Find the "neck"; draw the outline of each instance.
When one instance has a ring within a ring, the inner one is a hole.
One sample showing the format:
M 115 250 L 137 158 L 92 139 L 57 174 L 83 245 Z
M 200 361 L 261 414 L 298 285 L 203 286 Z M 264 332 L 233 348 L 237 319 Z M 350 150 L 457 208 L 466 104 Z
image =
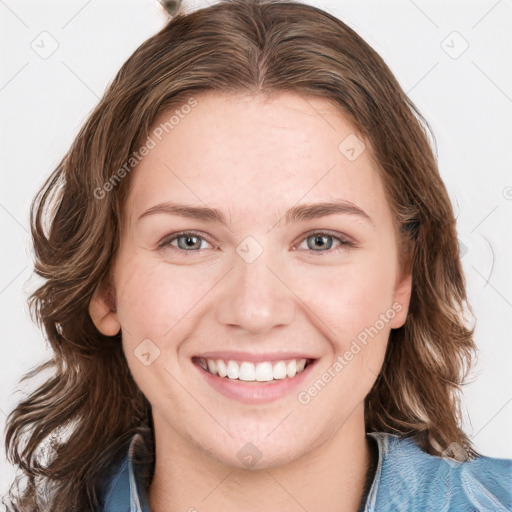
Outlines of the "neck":
M 271 511 L 282 509 L 289 511 L 320 510 L 324 512 L 357 512 L 360 508 L 369 471 L 373 457 L 371 447 L 365 435 L 363 415 L 357 412 L 328 440 L 305 455 L 284 465 L 255 470 L 242 469 L 226 465 L 197 448 L 188 446 L 183 440 L 166 432 L 165 437 L 161 438 L 155 422 L 156 458 L 155 470 L 149 493 L 150 506 L 153 512 L 183 511 L 218 512 L 253 512 L 265 510 Z

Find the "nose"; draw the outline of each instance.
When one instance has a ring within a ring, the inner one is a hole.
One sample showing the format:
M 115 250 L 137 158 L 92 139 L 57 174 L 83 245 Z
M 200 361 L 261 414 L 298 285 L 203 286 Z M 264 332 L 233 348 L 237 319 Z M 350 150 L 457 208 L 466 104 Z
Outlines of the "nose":
M 236 256 L 233 270 L 229 272 L 222 285 L 216 308 L 216 320 L 223 325 L 230 328 L 238 328 L 240 332 L 244 331 L 253 335 L 268 333 L 273 327 L 289 325 L 293 321 L 295 313 L 294 295 L 286 283 L 287 279 L 275 258 L 271 258 L 268 251 L 264 251 L 255 262 L 249 263 Z

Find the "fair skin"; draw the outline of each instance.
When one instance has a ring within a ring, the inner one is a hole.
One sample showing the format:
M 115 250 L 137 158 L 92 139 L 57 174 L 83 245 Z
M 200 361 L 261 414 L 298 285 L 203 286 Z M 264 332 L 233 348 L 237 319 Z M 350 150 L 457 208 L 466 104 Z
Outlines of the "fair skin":
M 390 330 L 405 324 L 412 280 L 399 264 L 397 234 L 380 178 L 373 165 L 369 148 L 351 162 L 337 147 L 355 129 L 325 100 L 284 93 L 271 100 L 260 95 L 233 96 L 208 93 L 197 96 L 198 105 L 159 141 L 131 174 L 130 191 L 125 204 L 120 247 L 111 276 L 115 309 L 109 300 L 106 285 L 100 288 L 91 304 L 90 313 L 98 329 L 111 336 L 122 329 L 123 347 L 133 378 L 152 405 L 156 444 L 156 468 L 149 495 L 152 511 L 248 512 L 282 510 L 290 512 L 321 510 L 325 512 L 358 511 L 370 456 L 364 421 L 364 401 L 382 366 Z M 261 362 L 304 357 L 314 361 L 295 376 L 266 382 L 248 382 L 206 373 L 196 358 L 221 354 L 228 358 Z M 331 214 L 286 221 L 285 212 L 297 205 L 342 200 L 351 207 Z M 226 225 L 216 220 L 183 217 L 163 208 L 144 215 L 150 208 L 167 202 L 218 209 L 225 217 Z M 348 361 L 345 356 L 358 335 L 373 325 L 379 331 Z M 344 362 L 320 391 L 308 393 L 308 403 L 297 398 L 332 369 L 341 356 Z M 152 340 L 143 351 L 161 351 L 151 364 L 142 364 L 137 348 L 143 340 Z M 177 239 L 175 233 L 192 230 L 194 234 Z M 388 311 L 393 311 L 390 319 L 376 323 Z M 170 117 L 164 113 L 154 126 Z

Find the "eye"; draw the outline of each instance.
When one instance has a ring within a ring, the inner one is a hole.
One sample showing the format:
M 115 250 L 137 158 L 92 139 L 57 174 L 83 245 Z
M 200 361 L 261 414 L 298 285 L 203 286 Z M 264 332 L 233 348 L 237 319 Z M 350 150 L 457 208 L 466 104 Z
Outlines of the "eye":
M 203 243 L 209 244 L 209 242 L 204 238 L 193 232 L 182 232 L 169 235 L 166 237 L 159 243 L 158 248 L 165 248 L 170 246 L 174 249 L 186 252 L 197 252 L 207 247 L 202 246 Z
M 306 243 L 306 250 L 310 250 L 319 253 L 335 253 L 347 248 L 355 246 L 355 243 L 347 238 L 336 236 L 332 234 L 324 232 L 317 232 L 309 235 L 303 240 L 302 244 Z M 332 249 L 334 245 L 337 248 Z

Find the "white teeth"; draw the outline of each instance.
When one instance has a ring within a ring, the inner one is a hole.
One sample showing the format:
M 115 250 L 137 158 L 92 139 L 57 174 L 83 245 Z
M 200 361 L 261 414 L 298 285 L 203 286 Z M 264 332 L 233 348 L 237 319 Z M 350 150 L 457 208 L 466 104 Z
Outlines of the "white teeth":
M 225 362 L 222 360 L 218 360 L 216 361 L 217 369 L 217 374 L 221 377 L 226 377 L 227 375 L 227 368 Z M 211 373 L 215 374 L 213 371 Z
M 211 359 L 209 359 L 207 360 L 208 370 L 211 372 L 209 373 L 216 374 L 217 372 L 217 366 L 215 361 Z
M 295 359 L 284 361 L 284 360 L 273 363 L 267 361 L 256 363 L 245 361 L 239 363 L 233 360 L 225 361 L 221 359 L 209 359 L 199 358 L 199 364 L 211 374 L 216 375 L 234 380 L 238 379 L 242 381 L 253 382 L 268 382 L 274 380 L 281 380 L 287 378 L 292 378 L 298 373 L 302 372 L 306 365 L 307 359 Z
M 273 378 L 277 380 L 283 379 L 286 378 L 287 374 L 286 367 L 286 363 L 283 361 L 281 361 L 274 365 L 273 370 Z
M 297 365 L 295 360 L 291 360 L 287 365 L 287 376 L 291 378 L 295 376 L 297 372 Z
M 229 360 L 227 366 L 227 374 L 228 378 L 233 379 L 238 379 L 239 375 L 239 368 L 238 364 L 234 361 L 233 360 Z
M 269 381 L 273 380 L 273 370 L 271 362 L 264 362 L 257 364 L 255 372 L 256 376 L 256 380 L 262 382 Z
M 254 381 L 256 377 L 256 371 L 253 363 L 249 362 L 243 362 L 240 364 L 239 371 L 239 379 L 245 381 Z

